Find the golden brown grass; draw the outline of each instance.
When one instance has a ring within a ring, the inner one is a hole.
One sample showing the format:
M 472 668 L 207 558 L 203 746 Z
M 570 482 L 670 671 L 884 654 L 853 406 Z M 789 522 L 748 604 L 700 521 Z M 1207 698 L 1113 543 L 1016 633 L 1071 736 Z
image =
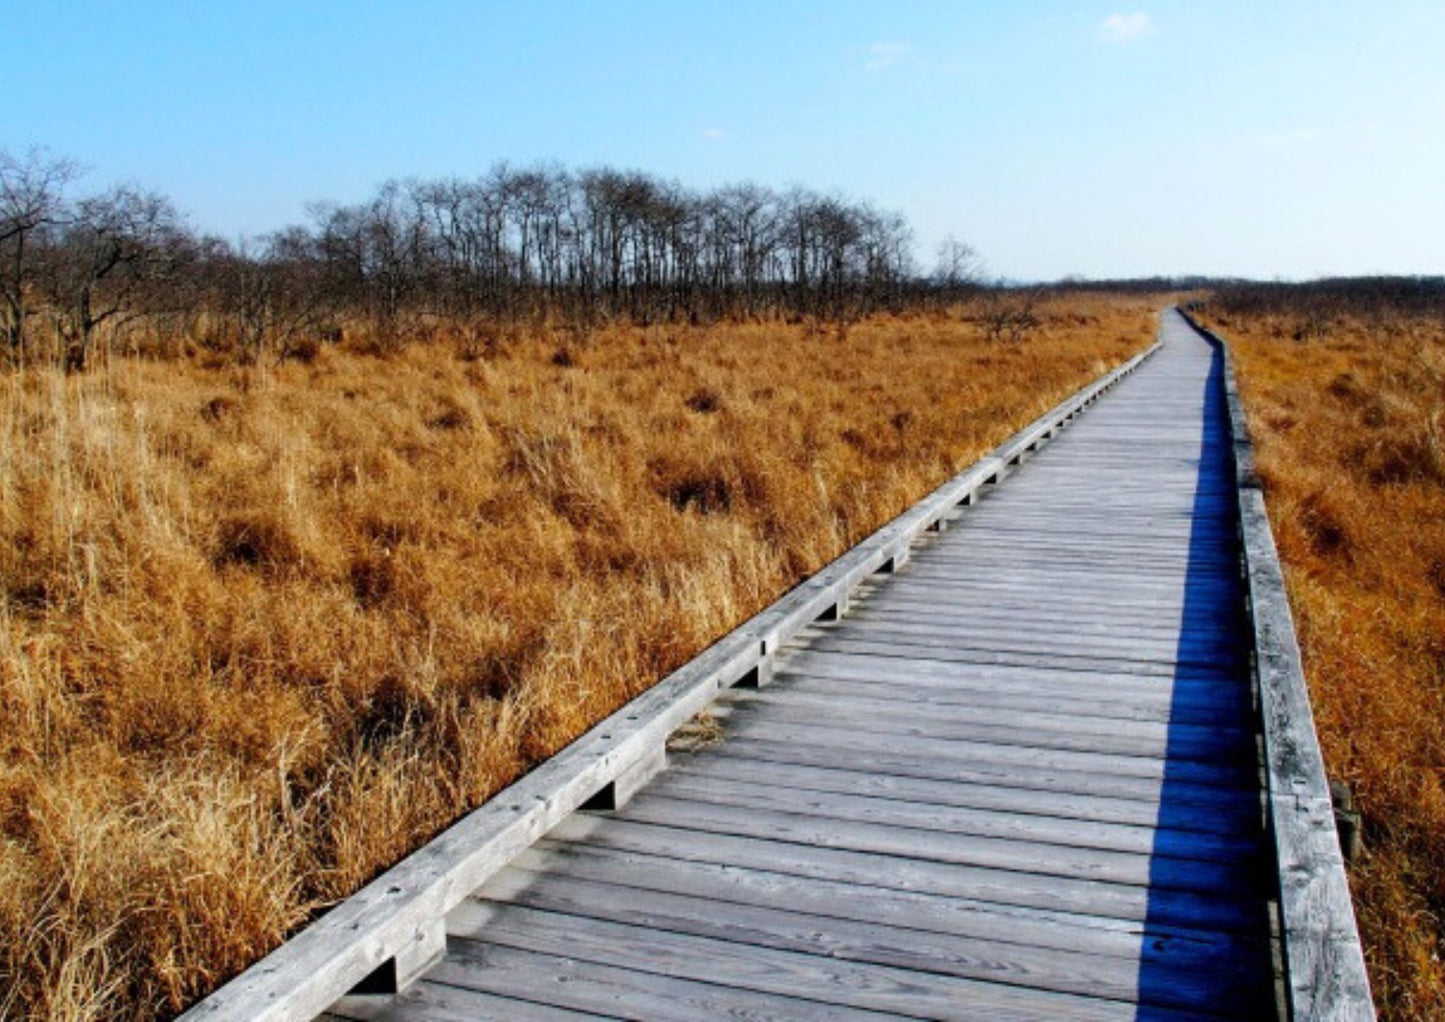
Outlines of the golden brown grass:
M 243 368 L 122 359 L 83 377 L 36 369 L 0 376 L 0 1015 L 74 1019 L 167 1016 L 259 957 L 320 907 L 340 898 L 905 507 L 1013 430 L 1150 340 L 1153 302 L 1077 297 L 1046 306 L 1038 334 L 1018 347 L 985 343 L 980 326 L 952 317 L 870 319 L 845 335 L 777 325 L 605 329 L 584 347 L 562 348 L 554 336 L 522 336 L 483 359 L 440 339 L 377 356 L 343 346 L 323 347 L 309 364 Z
M 1288 580 L 1323 750 L 1330 773 L 1351 783 L 1366 815 L 1366 852 L 1350 877 L 1375 996 L 1385 1019 L 1445 1018 L 1445 729 L 1445 324 L 1440 319 L 1334 320 L 1319 337 L 1283 315 L 1213 319 L 1233 344 L 1271 517 Z

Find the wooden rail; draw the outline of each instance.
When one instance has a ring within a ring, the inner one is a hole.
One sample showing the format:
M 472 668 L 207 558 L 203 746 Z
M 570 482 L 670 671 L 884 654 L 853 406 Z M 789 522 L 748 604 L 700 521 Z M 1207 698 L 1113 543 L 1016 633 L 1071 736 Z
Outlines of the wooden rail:
M 1288 1005 L 1292 1019 L 1370 1020 L 1375 1016 L 1335 821 L 1330 789 L 1318 742 L 1285 585 L 1257 473 L 1247 420 L 1237 389 L 1232 353 L 1226 341 L 1181 310 L 1188 323 L 1222 353 L 1238 502 L 1243 565 L 1247 582 L 1254 659 L 1259 689 L 1266 764 L 1269 823 L 1278 862 L 1281 931 L 1285 961 Z
M 996 482 L 1160 348 L 1158 343 L 1067 399 L 803 583 L 384 874 L 182 1016 L 188 1022 L 228 1020 L 297 1020 L 314 1018 L 352 990 L 401 990 L 439 958 L 445 947 L 444 916 L 580 807 L 619 807 L 664 766 L 667 737 L 730 687 L 766 685 L 779 647 L 817 620 L 841 616 L 854 589 L 877 572 L 892 572 L 908 559 L 912 544 L 924 531 L 941 529 L 958 506 L 973 502 L 980 488 Z

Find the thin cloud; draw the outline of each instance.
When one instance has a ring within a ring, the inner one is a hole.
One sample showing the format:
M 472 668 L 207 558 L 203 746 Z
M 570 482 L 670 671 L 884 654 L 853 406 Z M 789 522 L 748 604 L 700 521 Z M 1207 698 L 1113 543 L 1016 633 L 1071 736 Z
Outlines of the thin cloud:
M 706 140 L 713 141 L 718 141 L 727 137 L 725 132 L 721 129 L 717 127 L 708 127 L 701 132 L 701 137 Z
M 894 66 L 908 56 L 911 47 L 906 43 L 900 42 L 875 42 L 869 46 L 869 58 L 864 66 L 865 70 L 874 71 L 881 70 Z
M 1152 31 L 1152 22 L 1149 14 L 1137 11 L 1129 13 L 1116 13 L 1108 15 L 1099 26 L 1104 39 L 1113 42 L 1124 42 L 1136 39 Z

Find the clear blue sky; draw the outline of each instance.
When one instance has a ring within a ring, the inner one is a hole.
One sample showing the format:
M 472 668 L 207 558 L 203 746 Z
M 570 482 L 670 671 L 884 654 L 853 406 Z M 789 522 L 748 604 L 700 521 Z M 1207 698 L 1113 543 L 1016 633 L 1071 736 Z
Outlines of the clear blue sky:
M 0 69 L 0 147 L 46 146 L 89 166 L 88 185 L 134 180 L 168 192 L 199 227 L 226 235 L 258 233 L 301 219 L 309 199 L 357 200 L 388 176 L 478 174 L 497 160 L 634 167 L 703 187 L 741 179 L 842 191 L 906 213 L 915 225 L 924 261 L 948 232 L 974 243 L 994 274 L 1023 278 L 1196 272 L 1291 277 L 1364 272 L 1445 273 L 1445 2 L 984 3 L 980 2 L 626 2 L 137 2 L 0 0 L 7 45 Z

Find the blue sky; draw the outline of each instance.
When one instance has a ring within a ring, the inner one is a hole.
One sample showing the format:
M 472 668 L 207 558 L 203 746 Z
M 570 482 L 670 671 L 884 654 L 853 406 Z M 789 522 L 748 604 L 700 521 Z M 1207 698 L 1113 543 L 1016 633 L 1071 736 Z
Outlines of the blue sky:
M 133 180 L 168 192 L 199 227 L 229 236 L 258 233 L 301 219 L 309 199 L 357 200 L 386 177 L 478 174 L 497 160 L 634 167 L 703 187 L 746 178 L 781 187 L 796 183 L 866 198 L 910 216 L 925 263 L 945 233 L 974 243 L 994 274 L 1025 278 L 1195 272 L 1290 277 L 1369 272 L 1445 273 L 1445 3 L 1298 2 L 1127 3 L 829 2 L 315 2 L 180 3 L 0 0 L 8 43 L 0 77 L 0 147 L 46 146 L 91 168 L 86 185 Z

